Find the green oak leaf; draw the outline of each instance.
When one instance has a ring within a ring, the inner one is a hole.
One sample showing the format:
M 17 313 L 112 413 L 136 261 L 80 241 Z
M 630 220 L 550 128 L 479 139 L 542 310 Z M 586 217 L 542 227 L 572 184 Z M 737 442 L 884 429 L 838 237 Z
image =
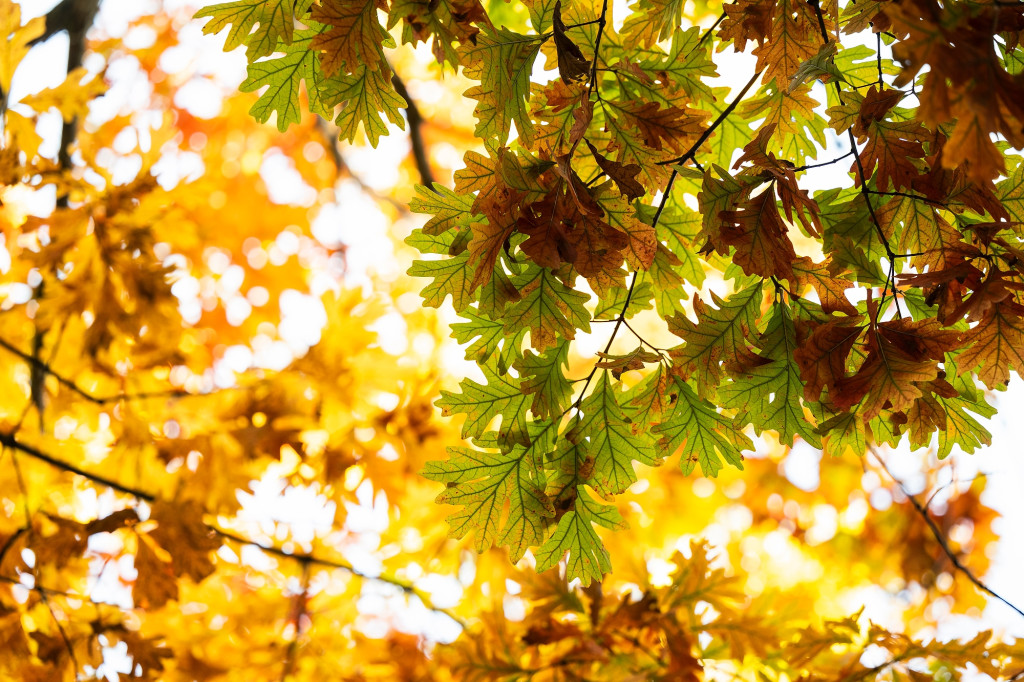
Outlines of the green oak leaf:
M 661 436 L 660 446 L 670 454 L 682 449 L 681 468 L 684 474 L 689 475 L 698 463 L 704 476 L 716 477 L 723 466 L 724 461 L 742 470 L 743 450 L 753 450 L 753 445 L 734 420 L 718 412 L 711 403 L 698 397 L 691 387 L 683 380 L 676 378 L 672 389 L 676 396 L 672 409 L 664 415 L 662 422 L 654 427 L 654 433 Z
M 461 538 L 474 531 L 474 546 L 479 553 L 494 545 L 509 547 L 511 561 L 517 562 L 529 547 L 540 544 L 555 512 L 551 501 L 543 492 L 544 484 L 536 463 L 543 458 L 543 449 L 553 447 L 553 429 L 539 426 L 534 430 L 532 445 L 527 448 L 517 446 L 506 452 L 499 451 L 497 434 L 490 432 L 474 441 L 475 447 L 448 447 L 449 460 L 428 462 L 422 475 L 430 480 L 445 483 L 448 487 L 438 495 L 437 502 L 462 507 L 447 518 L 453 537 Z
M 407 106 L 406 101 L 394 89 L 390 79 L 390 73 L 385 69 L 361 65 L 350 74 L 340 76 L 329 81 L 330 87 L 328 101 L 342 103 L 342 107 L 334 121 L 340 131 L 340 137 L 351 143 L 355 140 L 361 125 L 372 147 L 376 147 L 380 137 L 388 134 L 387 124 L 381 116 L 383 112 L 387 119 L 404 130 L 405 120 L 400 110 Z
M 276 51 L 279 43 L 292 44 L 295 18 L 303 16 L 312 4 L 313 0 L 237 0 L 202 7 L 194 17 L 211 19 L 203 28 L 203 34 L 216 34 L 227 27 L 228 33 L 225 42 L 225 50 L 232 50 L 244 44 L 248 47 L 245 53 L 250 61 L 270 55 Z
M 276 123 L 279 130 L 283 132 L 289 125 L 300 121 L 299 87 L 302 80 L 312 92 L 316 86 L 310 88 L 311 83 L 315 84 L 323 77 L 316 54 L 309 46 L 313 32 L 303 31 L 290 46 L 286 47 L 281 56 L 250 63 L 248 67 L 248 76 L 238 88 L 243 92 L 251 92 L 266 87 L 248 113 L 262 123 L 266 123 L 273 113 L 277 115 Z
M 470 307 L 459 314 L 467 321 L 451 323 L 452 335 L 460 344 L 467 344 L 465 359 L 485 364 L 494 354 L 500 374 L 504 373 L 518 358 L 522 357 L 521 346 L 527 332 L 524 328 L 511 337 L 505 336 L 505 326 L 503 322 L 492 320 L 478 312 L 475 308 Z
M 526 416 L 530 398 L 521 391 L 519 380 L 499 373 L 494 363 L 480 365 L 487 383 L 481 384 L 467 378 L 460 383 L 460 393 L 441 391 L 441 397 L 436 403 L 445 416 L 464 413 L 467 417 L 462 428 L 462 437 L 481 437 L 495 418 L 500 416 L 501 424 L 498 436 L 498 442 L 507 447 L 513 444 L 528 445 L 530 441 L 527 432 L 527 421 Z
M 624 491 L 637 480 L 633 465 L 634 460 L 650 466 L 660 465 L 660 459 L 655 451 L 653 438 L 648 431 L 636 430 L 620 402 L 624 396 L 613 387 L 607 372 L 603 372 L 594 389 L 581 404 L 582 419 L 567 434 L 568 439 L 580 445 L 587 458 L 593 460 L 593 469 L 588 483 L 592 485 L 602 494 L 617 494 Z
M 698 297 L 694 297 L 694 308 L 698 318 L 698 324 L 683 315 L 679 314 L 669 320 L 670 330 L 686 342 L 682 345 L 670 350 L 676 366 L 685 379 L 695 375 L 699 393 L 703 397 L 709 397 L 715 394 L 723 375 L 722 362 L 730 363 L 736 366 L 744 366 L 750 363 L 752 354 L 747 345 L 747 339 L 756 332 L 756 321 L 759 316 L 762 293 L 762 284 L 759 279 L 755 284 L 741 290 L 724 300 L 711 291 L 711 297 L 717 308 L 707 307 Z
M 758 341 L 762 364 L 736 373 L 733 381 L 722 386 L 719 392 L 723 406 L 744 411 L 743 417 L 751 421 L 758 433 L 766 429 L 774 430 L 778 434 L 780 442 L 792 446 L 796 434 L 815 447 L 821 448 L 820 438 L 805 415 L 801 403 L 804 387 L 800 377 L 800 369 L 792 357 L 797 345 L 796 333 L 789 307 L 783 304 L 776 304 L 767 326 Z
M 867 426 L 860 415 L 855 412 L 838 414 L 822 422 L 817 429 L 818 433 L 822 436 L 823 452 L 827 455 L 833 457 L 839 457 L 849 453 L 859 457 L 865 454 L 869 440 Z
M 473 302 L 473 295 L 477 287 L 472 286 L 474 269 L 469 263 L 469 253 L 465 252 L 453 257 L 446 257 L 457 233 L 451 230 L 437 235 L 429 235 L 421 230 L 414 230 L 412 234 L 406 239 L 406 243 L 426 254 L 442 256 L 436 259 L 414 261 L 408 271 L 409 276 L 432 278 L 433 282 L 425 285 L 421 293 L 425 305 L 436 308 L 441 306 L 450 294 L 453 306 L 457 312 L 464 310 Z
M 473 43 L 462 46 L 460 51 L 465 74 L 468 78 L 480 81 L 480 85 L 470 88 L 464 94 L 478 102 L 474 113 L 478 120 L 476 135 L 484 139 L 495 138 L 500 145 L 506 144 L 513 121 L 520 139 L 529 145 L 534 131 L 529 105 L 531 86 L 530 77 L 543 40 L 538 36 L 525 36 L 503 28 L 483 27 Z
M 472 208 L 475 198 L 470 194 L 458 194 L 438 183 L 434 183 L 432 187 L 428 188 L 422 185 L 417 185 L 415 189 L 417 196 L 410 201 L 410 210 L 416 213 L 427 214 L 432 216 L 422 228 L 425 234 L 438 234 L 456 227 L 463 227 L 476 218 Z
M 568 368 L 568 357 L 569 343 L 563 340 L 543 354 L 536 354 L 528 349 L 514 365 L 522 380 L 521 387 L 522 392 L 532 396 L 531 410 L 537 419 L 557 419 L 568 409 L 572 398 L 572 387 L 563 372 L 563 368 Z
M 506 333 L 512 334 L 524 328 L 529 328 L 533 348 L 543 350 L 556 344 L 558 338 L 573 339 L 577 329 L 590 332 L 590 315 L 584 306 L 591 296 L 566 285 L 550 270 L 531 263 L 520 276 L 513 278 L 512 282 L 522 298 L 508 306 L 505 313 Z
M 600 580 L 604 574 L 611 571 L 611 558 L 594 528 L 594 524 L 613 530 L 625 528 L 626 524 L 615 506 L 599 503 L 581 485 L 577 490 L 573 508 L 562 516 L 553 534 L 536 552 L 538 573 L 556 566 L 568 553 L 566 561 L 566 578 L 571 581 L 577 579 L 584 585 L 589 585 L 592 580 Z
M 612 286 L 599 295 L 593 318 L 597 320 L 612 320 L 617 318 L 623 311 L 629 291 L 628 287 Z M 625 318 L 630 318 L 645 310 L 651 309 L 654 290 L 650 282 L 645 280 L 639 280 L 629 297 L 628 306 L 625 311 Z M 642 273 L 637 277 L 645 277 Z

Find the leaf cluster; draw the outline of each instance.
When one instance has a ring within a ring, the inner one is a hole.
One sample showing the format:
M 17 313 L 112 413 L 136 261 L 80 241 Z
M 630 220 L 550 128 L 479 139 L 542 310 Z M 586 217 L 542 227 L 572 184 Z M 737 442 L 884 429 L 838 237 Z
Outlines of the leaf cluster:
M 451 189 L 423 186 L 411 208 L 432 217 L 407 240 L 425 255 L 408 272 L 423 279 L 426 306 L 450 303 L 461 318 L 453 333 L 484 372 L 485 384 L 469 380 L 437 402 L 445 414 L 466 414 L 462 436 L 475 439 L 478 449 L 453 448 L 451 462 L 427 469 L 427 476 L 450 486 L 438 500 L 462 507 L 451 520 L 456 535 L 478 528 L 477 547 L 508 545 L 515 560 L 533 546 L 543 567 L 568 550 L 570 578 L 596 579 L 610 567 L 593 526 L 619 527 L 596 498 L 619 495 L 635 481 L 634 464 L 655 465 L 678 452 L 682 471 L 715 476 L 726 463 L 739 468 L 752 445 L 747 429 L 772 432 L 787 446 L 799 439 L 834 455 L 862 454 L 868 442 L 928 446 L 937 433 L 941 457 L 958 446 L 968 453 L 990 439 L 977 417 L 992 414 L 981 387 L 998 389 L 1024 367 L 1024 277 L 1018 196 L 1023 164 L 992 140 L 997 135 L 1020 148 L 1024 93 L 1018 72 L 1020 11 L 997 4 L 965 2 L 948 9 L 931 0 L 839 6 L 781 0 L 729 2 L 713 28 L 685 27 L 680 3 L 638 1 L 617 30 L 608 3 L 531 1 L 528 26 L 498 27 L 481 4 L 439 5 L 432 23 L 400 3 L 341 9 L 330 1 L 310 6 L 310 42 L 280 38 L 287 54 L 327 77 L 360 61 L 384 64 L 391 38 L 378 23 L 378 9 L 408 42 L 431 40 L 440 65 L 459 67 L 474 84 L 464 95 L 475 101 L 476 134 L 486 151 L 469 151 Z M 728 47 L 754 55 L 754 72 L 743 88 L 715 86 L 717 52 Z M 845 187 L 808 191 L 808 175 L 837 163 L 850 163 Z M 586 364 L 575 351 L 581 334 L 598 334 L 601 321 L 612 322 L 604 350 Z M 338 103 L 338 89 L 309 76 L 306 89 L 314 112 Z M 635 328 L 674 333 L 676 344 L 657 348 Z M 206 9 L 209 31 L 224 26 L 227 4 Z M 264 54 L 259 30 L 244 37 L 252 57 Z M 541 60 L 559 78 L 531 81 Z

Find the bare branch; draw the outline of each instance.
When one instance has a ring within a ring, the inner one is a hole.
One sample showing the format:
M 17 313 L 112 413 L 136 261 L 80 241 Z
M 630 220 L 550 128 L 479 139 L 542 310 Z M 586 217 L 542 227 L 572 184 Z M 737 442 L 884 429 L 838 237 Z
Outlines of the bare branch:
M 403 81 L 392 68 L 393 73 L 391 81 L 397 93 L 407 102 L 406 115 L 409 125 L 409 138 L 420 179 L 420 184 L 431 187 L 435 181 L 431 170 L 427 148 L 423 136 L 423 128 L 426 123 L 421 114 L 414 100 L 409 93 Z
M 868 179 L 852 128 L 847 130 L 852 153 L 854 157 L 860 181 L 859 185 L 864 198 L 873 224 L 887 255 L 889 262 L 889 271 L 881 293 L 879 304 L 879 315 L 882 311 L 888 289 L 891 283 L 893 293 L 893 301 L 895 305 L 897 316 L 902 316 L 898 296 L 896 280 L 895 261 L 898 257 L 892 248 L 876 214 L 875 208 L 871 200 L 871 192 L 867 185 Z M 823 44 L 829 44 L 829 38 L 819 0 L 807 0 L 815 11 Z M 843 103 L 842 89 L 837 79 L 833 84 L 840 103 Z
M 300 554 L 292 553 L 274 545 L 264 544 L 238 535 L 211 524 L 207 524 L 208 528 L 225 539 L 256 547 L 265 552 L 279 557 L 345 571 L 360 578 L 393 586 L 410 596 L 414 596 L 421 600 L 426 608 L 437 613 L 447 616 L 460 625 L 465 626 L 465 622 L 449 610 L 433 606 L 429 596 L 410 582 L 386 575 L 372 575 L 361 571 L 348 562 L 323 558 L 308 554 Z M 0 433 L 0 444 L 13 449 L 50 465 L 59 470 L 75 474 L 116 491 L 149 503 L 157 501 L 157 496 L 152 493 L 120 483 L 112 479 L 83 469 L 75 465 L 61 460 L 30 445 L 23 443 L 11 434 Z
M 336 133 L 331 128 L 331 123 L 319 115 L 316 122 L 317 129 L 322 133 L 324 142 L 331 154 L 334 163 L 339 175 L 343 172 L 358 185 L 361 191 L 376 200 L 390 205 L 403 215 L 409 213 L 408 207 L 392 197 L 381 194 L 367 184 L 355 173 L 350 168 L 341 152 L 340 142 Z
M 1001 602 L 1023 617 L 1024 611 L 991 589 L 983 582 L 965 565 L 961 561 L 958 555 L 950 546 L 947 539 L 927 510 L 914 495 L 908 492 L 903 482 L 893 474 L 884 460 L 878 452 L 874 445 L 869 445 L 868 450 L 893 481 L 897 484 L 903 493 L 909 500 L 916 511 L 926 523 L 934 537 L 955 568 L 963 574 L 978 588 Z
M 678 157 L 664 161 L 658 162 L 661 165 L 668 165 L 683 164 L 692 159 L 701 146 L 728 117 L 735 109 L 749 90 L 757 81 L 763 71 L 757 71 L 740 91 L 737 95 L 704 132 L 686 153 Z
M 163 391 L 144 392 L 135 394 L 120 394 L 108 396 L 96 396 L 83 389 L 74 382 L 53 370 L 50 365 L 39 358 L 37 351 L 30 355 L 20 350 L 4 339 L 0 338 L 0 347 L 10 352 L 31 365 L 34 374 L 44 376 L 48 375 L 54 377 L 59 383 L 86 400 L 98 405 L 102 405 L 127 400 L 140 400 L 156 398 L 178 398 L 196 395 L 180 389 L 170 389 Z

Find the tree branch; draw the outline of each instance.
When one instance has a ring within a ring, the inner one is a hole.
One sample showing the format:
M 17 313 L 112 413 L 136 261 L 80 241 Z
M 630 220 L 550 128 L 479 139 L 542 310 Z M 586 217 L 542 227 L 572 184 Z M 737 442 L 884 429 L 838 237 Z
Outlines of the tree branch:
M 253 546 L 265 552 L 279 557 L 345 571 L 360 578 L 397 587 L 408 595 L 418 597 L 427 609 L 449 617 L 461 626 L 465 627 L 465 622 L 449 610 L 433 606 L 429 597 L 412 583 L 386 575 L 372 575 L 361 571 L 348 562 L 326 559 L 309 554 L 290 553 L 274 545 L 264 544 L 235 534 L 212 524 L 206 524 L 209 529 L 223 538 L 232 541 Z M 83 469 L 22 442 L 10 434 L 0 433 L 0 444 L 13 449 L 50 465 L 59 470 L 81 476 L 93 482 L 148 503 L 156 502 L 158 498 L 155 494 L 123 484 L 101 475 Z
M 292 672 L 294 665 L 299 640 L 302 633 L 302 620 L 307 614 L 306 606 L 310 579 L 310 562 L 302 561 L 301 591 L 296 596 L 295 612 L 293 619 L 294 635 L 288 646 L 280 682 L 285 682 Z
M 48 375 L 54 377 L 59 383 L 86 400 L 98 405 L 103 405 L 124 400 L 139 400 L 166 397 L 172 398 L 185 397 L 196 395 L 180 389 L 169 389 L 165 391 L 146 392 L 135 394 L 122 394 L 107 396 L 96 396 L 83 389 L 74 382 L 53 370 L 50 365 L 39 358 L 37 352 L 31 355 L 20 350 L 4 339 L 0 338 L 0 347 L 17 356 L 24 361 L 30 364 L 33 372 L 42 376 Z
M 726 119 L 734 110 L 749 90 L 756 82 L 763 71 L 757 71 L 740 91 L 737 95 L 704 132 L 687 152 L 681 156 L 669 160 L 657 162 L 660 165 L 669 165 L 682 164 L 689 160 L 691 160 L 700 147 Z
M 423 137 L 423 127 L 426 122 L 423 118 L 414 100 L 409 93 L 403 81 L 392 68 L 392 84 L 396 92 L 407 101 L 406 114 L 410 129 L 409 134 L 410 142 L 418 172 L 420 176 L 420 184 L 431 188 L 435 181 L 431 170 L 426 144 Z
M 598 25 L 598 29 L 595 41 L 591 75 L 587 90 L 588 101 L 595 89 L 597 81 L 598 73 L 599 52 L 605 27 L 607 22 L 608 0 L 603 0 L 602 7 L 600 15 L 596 21 Z M 599 89 L 597 92 L 598 101 L 602 100 Z
M 358 185 L 361 191 L 378 201 L 389 204 L 403 215 L 409 213 L 408 207 L 392 197 L 381 194 L 367 184 L 355 173 L 350 168 L 341 152 L 338 136 L 330 129 L 331 123 L 323 117 L 317 115 L 316 126 L 322 135 L 339 175 L 343 172 Z
M 99 0 L 62 0 L 46 14 L 46 31 L 31 44 L 45 41 L 59 33 L 67 31 L 69 38 L 69 46 L 66 66 L 68 75 L 83 64 L 86 42 L 86 34 L 93 23 L 99 8 Z M 69 123 L 64 123 L 62 127 L 61 142 L 58 161 L 62 168 L 70 169 L 72 164 L 68 150 L 77 135 L 78 119 L 74 119 Z
M 832 165 L 854 154 L 853 150 L 852 150 L 844 154 L 829 161 L 805 165 L 793 168 L 793 172 L 805 171 L 811 169 Z
M 847 130 L 852 153 L 854 157 L 860 181 L 860 188 L 868 209 L 873 224 L 889 259 L 889 271 L 881 293 L 879 304 L 879 314 L 881 314 L 890 283 L 893 290 L 893 303 L 895 304 L 897 316 L 902 316 L 899 302 L 896 282 L 895 261 L 897 257 L 890 244 L 881 226 L 871 199 L 871 192 L 866 185 L 868 180 L 852 128 Z M 829 38 L 819 0 L 806 0 L 815 11 L 823 44 L 829 44 Z M 838 80 L 832 82 L 841 105 L 843 102 L 842 90 Z
M 944 534 L 929 513 L 926 507 L 913 495 L 908 492 L 903 482 L 894 475 L 873 444 L 868 446 L 868 450 L 893 481 L 897 484 L 904 495 L 908 498 L 915 510 L 924 520 L 938 544 L 956 569 L 964 575 L 979 589 L 998 600 L 1023 617 L 1024 611 L 991 589 L 983 582 L 965 565 L 961 562 L 957 554 L 950 546 Z

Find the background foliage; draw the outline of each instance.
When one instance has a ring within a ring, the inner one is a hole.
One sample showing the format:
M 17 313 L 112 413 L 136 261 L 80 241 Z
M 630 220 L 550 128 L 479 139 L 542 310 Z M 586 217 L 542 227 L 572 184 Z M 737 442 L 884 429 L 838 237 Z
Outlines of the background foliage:
M 983 476 L 964 475 L 953 465 L 992 439 L 982 420 L 1022 360 L 1021 134 L 1020 5 L 999 2 L 826 4 L 760 0 L 714 5 L 642 0 L 633 4 L 240 0 L 198 8 L 158 3 L 133 10 L 71 0 L 30 21 L 15 2 L 0 0 L 7 40 L 0 49 L 3 98 L 0 419 L 0 642 L 0 672 L 14 679 L 733 679 L 806 680 L 1019 678 L 1024 669 L 1022 644 L 989 630 L 952 639 L 939 628 L 953 614 L 980 618 L 995 529 Z M 53 88 L 16 87 L 39 43 L 67 31 L 67 78 Z M 827 454 L 816 486 L 790 474 L 817 448 Z M 888 468 L 901 441 L 899 471 L 919 471 L 907 485 Z

